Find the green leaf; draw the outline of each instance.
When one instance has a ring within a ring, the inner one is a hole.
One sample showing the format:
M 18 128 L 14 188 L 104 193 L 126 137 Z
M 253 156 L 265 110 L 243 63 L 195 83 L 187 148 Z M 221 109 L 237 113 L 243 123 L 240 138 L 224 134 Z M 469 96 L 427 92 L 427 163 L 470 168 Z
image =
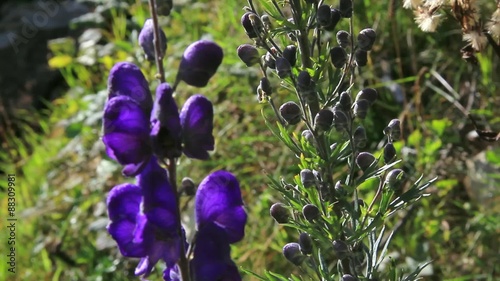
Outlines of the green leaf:
M 48 62 L 49 66 L 52 68 L 58 69 L 66 67 L 72 63 L 73 62 L 73 58 L 69 55 L 57 55 L 59 56 L 52 57 Z

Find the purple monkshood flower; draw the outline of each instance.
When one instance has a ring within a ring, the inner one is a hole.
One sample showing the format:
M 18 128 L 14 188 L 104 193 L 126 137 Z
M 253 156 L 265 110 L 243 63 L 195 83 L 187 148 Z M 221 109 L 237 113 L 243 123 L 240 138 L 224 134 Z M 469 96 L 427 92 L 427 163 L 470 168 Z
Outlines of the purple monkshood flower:
M 177 83 L 181 80 L 192 86 L 199 87 L 205 87 L 212 76 L 214 75 L 222 61 L 223 57 L 223 51 L 221 47 L 214 42 L 207 40 L 199 40 L 188 46 L 184 52 L 179 68 L 179 70 L 174 88 L 176 87 Z
M 159 166 L 156 159 L 152 157 L 137 179 L 137 185 L 131 184 L 122 184 L 114 187 L 110 192 L 107 199 L 108 213 L 110 220 L 108 231 L 117 243 L 120 251 L 125 257 L 141 258 L 135 271 L 136 275 L 148 276 L 157 262 L 161 259 L 167 264 L 167 276 L 174 267 L 179 258 L 182 241 L 178 234 L 177 208 L 175 194 L 169 183 L 167 171 Z
M 157 262 L 162 259 L 167 266 L 163 274 L 164 281 L 180 281 L 179 270 L 176 264 L 180 256 L 180 248 L 185 238 L 178 235 L 179 223 L 176 218 L 178 210 L 174 191 L 169 183 L 167 171 L 159 166 L 155 157 L 152 157 L 144 169 L 137 178 L 137 184 L 122 184 L 114 187 L 110 192 L 107 199 L 108 213 L 110 220 L 108 231 L 116 242 L 122 255 L 141 259 L 135 271 L 136 275 L 148 276 Z M 213 281 L 234 281 L 241 280 L 238 270 L 230 256 L 230 244 L 240 241 L 243 237 L 247 216 L 243 207 L 239 183 L 231 173 L 224 171 L 216 171 L 208 176 L 200 183 L 195 202 L 195 211 L 198 230 L 194 252 L 194 256 L 191 262 L 192 275 L 196 280 Z
M 155 59 L 156 55 L 155 56 L 154 39 L 154 28 L 152 19 L 147 19 L 144 24 L 144 25 L 139 34 L 138 39 L 139 44 L 142 48 L 145 54 L 147 60 L 151 61 Z M 160 43 L 160 55 L 163 59 L 167 46 L 167 39 L 165 34 L 162 29 L 159 29 Z
M 134 176 L 140 173 L 154 153 L 159 159 L 180 157 L 181 152 L 191 158 L 204 160 L 209 158 L 208 151 L 214 150 L 213 125 L 213 106 L 207 98 L 201 95 L 194 95 L 188 98 L 179 114 L 177 106 L 173 97 L 173 90 L 168 83 L 163 83 L 158 86 L 154 105 L 144 76 L 138 67 L 131 63 L 122 62 L 116 64 L 111 70 L 108 82 L 108 100 L 105 106 L 103 120 L 103 141 L 106 147 L 106 151 L 109 157 L 124 165 L 123 174 L 127 176 Z
M 244 228 L 247 220 L 247 216 L 243 206 L 239 184 L 237 180 L 231 173 L 224 171 L 216 171 L 205 178 L 200 184 L 196 194 L 195 207 L 195 213 L 198 230 L 194 253 L 194 257 L 191 262 L 194 272 L 195 280 L 214 281 L 236 281 L 241 279 L 237 269 L 230 257 L 230 244 L 240 241 L 244 235 Z

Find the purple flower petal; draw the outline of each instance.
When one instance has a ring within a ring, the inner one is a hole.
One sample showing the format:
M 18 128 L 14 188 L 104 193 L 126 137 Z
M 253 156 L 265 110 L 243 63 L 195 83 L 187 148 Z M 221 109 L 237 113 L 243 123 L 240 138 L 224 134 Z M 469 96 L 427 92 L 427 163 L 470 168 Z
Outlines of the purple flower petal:
M 146 56 L 146 60 L 154 60 L 156 56 L 155 57 L 154 38 L 154 34 L 153 19 L 147 19 L 144 24 L 143 28 L 141 30 L 138 38 L 139 44 L 142 48 Z M 165 52 L 167 48 L 167 39 L 164 32 L 160 27 L 159 31 L 160 39 L 160 54 L 163 59 Z
M 152 157 L 148 164 L 137 178 L 137 184 L 141 187 L 143 196 L 143 211 L 147 218 L 148 222 L 153 224 L 161 230 L 164 236 L 176 236 L 178 222 L 176 221 L 177 213 L 177 206 L 175 194 L 169 182 L 167 171 L 159 166 L 156 158 Z
M 163 273 L 163 279 L 166 281 L 180 281 L 181 279 L 180 272 L 179 274 L 179 269 L 177 265 L 172 265 L 174 266 L 167 266 Z
M 197 94 L 192 96 L 187 100 L 182 109 L 180 115 L 180 120 L 182 128 L 182 135 L 184 146 L 183 151 L 188 157 L 198 159 L 204 160 L 209 158 L 208 151 L 212 151 L 214 148 L 214 138 L 212 134 L 213 126 L 213 105 L 205 96 Z
M 134 233 L 136 226 L 136 218 L 140 210 L 140 205 L 142 197 L 141 190 L 138 186 L 131 184 L 122 184 L 114 187 L 110 192 L 107 199 L 108 214 L 111 221 L 107 228 L 109 233 L 117 243 L 120 251 L 125 257 L 142 257 L 145 253 L 145 249 L 142 244 L 134 242 Z
M 155 103 L 154 102 L 151 120 L 153 127 L 150 134 L 155 154 L 158 157 L 162 159 L 167 158 L 176 158 L 181 156 L 181 128 L 178 108 L 172 95 L 173 91 L 168 83 L 162 83 L 157 87 Z
M 148 84 L 139 67 L 129 62 L 121 62 L 114 65 L 110 72 L 108 79 L 108 98 L 111 99 L 117 96 L 127 96 L 131 98 L 139 104 L 145 114 L 149 114 L 153 103 Z
M 222 48 L 212 41 L 204 40 L 195 42 L 188 46 L 183 55 L 179 68 L 178 79 L 185 81 L 189 85 L 197 87 L 202 87 L 206 86 L 210 78 L 214 75 L 222 61 L 223 57 L 223 52 Z
M 241 280 L 241 277 L 236 266 L 230 257 L 230 248 L 227 235 L 224 230 L 212 223 L 208 223 L 199 230 L 194 251 L 194 257 L 191 263 L 191 268 L 193 268 L 195 280 L 212 281 L 234 281 Z
M 243 202 L 241 196 L 240 187 L 238 181 L 230 172 L 220 170 L 213 173 L 206 177 L 200 184 L 196 195 L 195 210 L 196 219 L 199 231 L 208 223 L 214 223 L 226 231 L 229 243 L 234 243 L 241 240 L 244 235 L 244 227 L 246 223 L 247 217 L 243 207 Z
M 103 130 L 104 132 L 103 141 L 106 146 L 106 153 L 113 159 L 126 166 L 123 172 L 128 176 L 132 176 L 138 173 L 151 156 L 151 148 L 149 144 L 149 121 L 142 111 L 140 107 L 135 101 L 128 97 L 124 96 L 120 96 L 110 99 L 106 104 L 103 119 Z

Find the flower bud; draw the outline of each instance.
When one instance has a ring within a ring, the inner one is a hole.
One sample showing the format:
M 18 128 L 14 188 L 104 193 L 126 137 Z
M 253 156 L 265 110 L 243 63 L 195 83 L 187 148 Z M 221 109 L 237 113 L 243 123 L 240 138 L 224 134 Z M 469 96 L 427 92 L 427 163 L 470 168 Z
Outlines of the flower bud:
M 349 252 L 349 250 L 348 246 L 344 241 L 340 240 L 335 240 L 332 242 L 333 248 L 333 249 L 338 259 L 343 259 L 347 257 Z
M 372 88 L 364 88 L 358 93 L 356 97 L 356 101 L 362 100 L 366 100 L 370 103 L 368 104 L 371 105 L 374 103 L 378 96 L 378 94 L 376 90 Z
M 301 120 L 301 111 L 299 107 L 296 103 L 292 101 L 289 101 L 285 103 L 279 108 L 280 115 L 289 125 L 294 125 L 298 124 Z
M 363 126 L 358 126 L 354 132 L 353 137 L 354 143 L 356 148 L 363 148 L 366 146 L 367 140 L 366 132 Z
M 361 50 L 365 51 L 369 51 L 371 50 L 376 38 L 376 32 L 371 28 L 367 28 L 360 31 L 357 38 L 358 42 L 358 48 Z
M 300 249 L 300 245 L 297 243 L 287 243 L 283 248 L 283 254 L 287 260 L 291 262 L 295 265 L 298 266 L 303 262 L 306 257 L 301 253 Z
M 349 252 L 349 248 L 345 242 L 341 240 L 333 240 L 332 244 L 333 246 L 333 250 L 338 259 L 341 260 L 345 259 L 348 256 Z
M 310 130 L 304 130 L 301 134 L 306 140 L 308 142 L 314 145 L 315 143 L 315 141 L 314 136 Z
M 322 109 L 316 114 L 314 122 L 315 128 L 315 129 L 321 131 L 326 131 L 330 130 L 331 126 L 332 126 L 333 122 L 334 115 L 332 111 L 327 109 Z
M 269 80 L 267 77 L 263 77 L 260 79 L 259 86 L 263 93 L 264 94 L 268 96 L 272 95 L 272 88 Z
M 384 130 L 384 134 L 388 136 L 391 140 L 397 140 L 400 138 L 401 132 L 400 126 L 400 122 L 398 119 L 394 119 L 390 121 L 388 125 Z
M 355 55 L 355 60 L 358 66 L 366 66 L 368 58 L 367 57 L 367 52 L 362 50 L 356 50 Z
M 344 185 L 340 182 L 342 181 L 337 181 L 334 188 L 336 193 L 338 197 L 343 197 L 347 195 L 347 190 L 346 192 Z
M 354 105 L 353 112 L 355 117 L 362 119 L 365 119 L 368 111 L 369 106 L 369 102 L 367 100 L 363 99 L 355 102 Z
M 173 6 L 172 0 L 156 0 L 156 11 L 158 15 L 167 16 L 171 15 L 170 14 L 170 12 Z
M 269 31 L 272 27 L 271 21 L 269 16 L 266 14 L 265 14 L 261 16 L 261 21 L 263 24 L 265 29 Z
M 332 20 L 331 15 L 331 9 L 329 5 L 323 4 L 324 5 L 319 6 L 317 12 L 317 16 L 316 16 L 318 24 L 322 27 L 324 27 L 330 25 Z
M 362 171 L 366 171 L 376 160 L 376 159 L 373 154 L 366 152 L 360 152 L 356 158 L 356 163 L 358 166 Z
M 394 146 L 391 142 L 390 142 L 385 145 L 383 153 L 384 161 L 385 164 L 387 164 L 391 163 L 394 159 L 396 155 L 396 150 Z
M 244 45 L 240 45 L 237 49 L 237 53 L 240 59 L 249 67 L 259 62 L 260 60 L 259 52 L 255 46 L 248 44 L 242 44 Z
M 296 51 L 297 49 L 295 45 L 288 45 L 283 51 L 283 56 L 289 63 L 292 67 L 295 66 L 296 62 Z
M 352 101 L 351 97 L 349 93 L 344 91 L 340 95 L 339 101 L 340 107 L 344 112 L 350 110 L 352 105 Z
M 387 175 L 385 181 L 385 185 L 386 183 L 387 187 L 393 190 L 396 190 L 400 188 L 404 182 L 406 178 L 406 176 L 403 170 L 399 169 L 392 169 Z
M 343 48 L 341 47 L 332 47 L 334 48 L 330 49 L 330 55 L 331 61 L 334 66 L 334 67 L 339 68 L 343 67 L 347 61 L 347 54 Z
M 199 40 L 188 46 L 183 54 L 179 69 L 177 80 L 182 80 L 189 85 L 197 87 L 202 87 L 206 86 L 210 78 L 214 75 L 222 61 L 223 57 L 223 51 L 221 47 L 214 42 L 206 40 Z
M 353 9 L 352 4 L 352 0 L 340 0 L 339 9 L 340 12 L 344 18 L 350 18 L 352 17 Z
M 276 67 L 276 61 L 272 54 L 268 52 L 267 52 L 265 56 L 264 57 L 264 61 L 267 67 L 272 68 L 270 69 L 275 69 Z
M 347 31 L 341 30 L 337 32 L 336 37 L 338 43 L 340 47 L 345 48 L 349 47 L 350 45 L 350 35 Z
M 359 280 L 355 277 L 349 274 L 344 274 L 341 279 L 341 281 L 357 281 Z
M 248 12 L 243 15 L 241 19 L 241 23 L 244 29 L 246 34 L 252 39 L 258 37 L 256 31 L 261 32 L 262 28 L 262 24 L 259 18 L 256 14 L 251 12 Z
M 333 110 L 334 115 L 333 124 L 334 122 L 334 127 L 335 127 L 337 131 L 341 131 L 347 128 L 348 124 L 348 118 L 347 116 L 342 110 L 334 108 L 334 112 Z
M 184 177 L 181 182 L 181 189 L 184 193 L 185 195 L 190 196 L 194 196 L 196 191 L 196 187 L 193 180 L 192 179 L 188 177 Z
M 289 212 L 283 203 L 276 203 L 272 205 L 270 209 L 270 215 L 280 224 L 287 223 L 289 218 Z
M 312 204 L 308 204 L 303 207 L 302 212 L 304 217 L 307 221 L 312 222 L 320 217 L 321 215 L 319 210 L 318 207 Z
M 154 32 L 153 19 L 147 19 L 144 24 L 144 25 L 139 34 L 138 41 L 145 54 L 146 59 L 151 61 L 155 60 L 156 55 L 155 54 Z M 165 54 L 167 47 L 167 39 L 164 31 L 160 28 L 159 30 L 160 50 L 159 50 L 161 58 L 163 58 Z
M 316 178 L 312 171 L 308 169 L 302 169 L 300 173 L 301 182 L 305 188 L 309 188 L 312 187 L 316 185 Z
M 282 57 L 278 57 L 276 60 L 276 63 L 275 63 L 278 76 L 282 79 L 283 79 L 290 76 L 291 74 L 291 66 L 288 60 Z
M 310 103 L 312 101 L 317 100 L 317 94 L 315 88 L 315 84 L 310 75 L 307 71 L 302 71 L 298 73 L 297 82 L 297 90 L 299 94 L 306 102 L 306 103 Z
M 299 244 L 302 254 L 307 255 L 312 254 L 313 247 L 312 240 L 309 234 L 304 232 L 299 235 Z

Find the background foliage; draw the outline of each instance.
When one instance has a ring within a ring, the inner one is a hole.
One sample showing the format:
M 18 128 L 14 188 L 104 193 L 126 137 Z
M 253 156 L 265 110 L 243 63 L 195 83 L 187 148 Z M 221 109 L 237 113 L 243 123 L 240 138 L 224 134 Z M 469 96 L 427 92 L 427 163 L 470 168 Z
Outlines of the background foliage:
M 425 272 L 424 280 L 495 280 L 500 277 L 500 234 L 499 143 L 487 143 L 469 134 L 474 129 L 466 115 L 469 111 L 485 118 L 494 129 L 499 127 L 500 61 L 490 48 L 478 55 L 479 65 L 473 66 L 460 59 L 461 37 L 460 26 L 450 18 L 433 34 L 422 33 L 416 26 L 411 13 L 392 1 L 365 1 L 355 2 L 355 31 L 370 26 L 377 30 L 377 39 L 361 78 L 363 85 L 377 88 L 381 97 L 371 109 L 366 124 L 369 146 L 378 148 L 383 129 L 390 119 L 399 117 L 404 125 L 404 139 L 398 143 L 398 154 L 408 163 L 405 169 L 430 177 L 439 176 L 439 182 L 432 187 L 432 195 L 390 223 L 398 229 L 389 251 L 393 260 L 411 267 L 429 260 L 434 260 Z M 154 81 L 154 66 L 145 61 L 137 43 L 138 32 L 149 12 L 146 3 L 130 0 L 100 11 L 105 21 L 96 24 L 95 20 L 77 22 L 73 28 L 80 31 L 80 38 L 64 38 L 51 41 L 49 65 L 60 70 L 67 84 L 67 93 L 47 103 L 48 109 L 36 112 L 18 112 L 17 119 L 22 121 L 22 137 L 9 137 L 2 145 L 0 170 L 17 175 L 18 228 L 17 233 L 17 274 L 9 274 L 5 262 L 0 263 L 0 280 L 127 280 L 132 278 L 135 261 L 122 258 L 105 230 L 107 222 L 105 198 L 112 186 L 121 182 L 120 167 L 105 155 L 100 139 L 102 110 L 106 96 L 107 73 L 114 63 L 125 60 L 140 64 L 148 80 Z M 189 176 L 198 182 L 211 170 L 224 169 L 234 172 L 241 183 L 249 217 L 245 239 L 234 247 L 232 255 L 239 266 L 262 274 L 266 267 L 280 273 L 292 272 L 293 268 L 282 256 L 281 247 L 292 239 L 269 217 L 269 207 L 280 199 L 268 186 L 267 174 L 278 176 L 298 172 L 291 164 L 299 161 L 271 135 L 264 123 L 261 110 L 269 113 L 271 109 L 257 102 L 255 89 L 259 77 L 256 69 L 249 69 L 236 57 L 236 47 L 249 41 L 239 23 L 245 1 L 237 0 L 177 1 L 172 16 L 161 23 L 169 41 L 165 62 L 167 80 L 172 82 L 184 48 L 202 36 L 218 42 L 226 52 L 223 63 L 207 88 L 201 89 L 182 87 L 177 97 L 182 100 L 197 92 L 207 95 L 215 106 L 216 149 L 210 161 L 190 165 L 190 160 L 185 158 L 179 167 L 179 177 Z M 0 217 L 6 218 L 6 197 L 2 193 Z M 282 92 L 273 98 L 278 105 L 288 100 Z M 0 248 L 3 254 L 6 245 L 2 228 Z M 493 9 L 485 3 L 484 10 Z M 186 199 L 186 209 L 192 203 Z

